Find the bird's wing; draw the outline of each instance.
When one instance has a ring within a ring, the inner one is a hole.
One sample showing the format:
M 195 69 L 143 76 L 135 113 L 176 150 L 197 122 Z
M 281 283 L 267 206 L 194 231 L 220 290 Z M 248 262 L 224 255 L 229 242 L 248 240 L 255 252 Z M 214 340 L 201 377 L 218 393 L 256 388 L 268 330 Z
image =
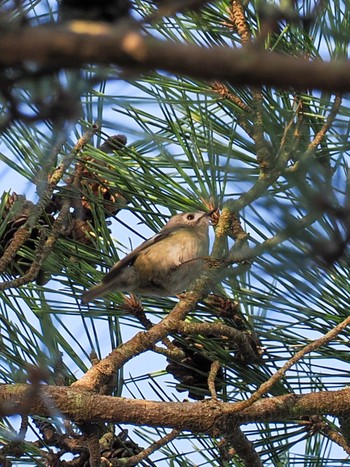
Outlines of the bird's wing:
M 175 227 L 171 228 L 165 229 L 160 232 L 144 242 L 137 247 L 122 259 L 117 262 L 117 263 L 113 265 L 109 272 L 103 277 L 102 282 L 105 283 L 110 281 L 114 279 L 119 273 L 122 268 L 131 264 L 135 261 L 140 252 L 141 252 L 152 245 L 160 241 L 169 236 L 173 232 L 178 229 L 178 227 L 174 228 Z

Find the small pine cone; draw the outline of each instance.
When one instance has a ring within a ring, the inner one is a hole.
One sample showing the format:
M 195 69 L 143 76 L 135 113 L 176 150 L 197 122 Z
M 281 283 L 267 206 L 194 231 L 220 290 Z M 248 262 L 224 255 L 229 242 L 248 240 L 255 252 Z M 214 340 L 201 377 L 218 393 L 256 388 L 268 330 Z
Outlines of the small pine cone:
M 92 236 L 91 228 L 88 223 L 88 222 L 81 220 L 77 219 L 73 219 L 73 224 L 71 233 L 71 237 L 79 243 L 88 245 L 91 244 L 91 234 Z
M 108 445 L 104 444 L 103 448 L 101 450 L 101 456 L 107 459 L 113 459 L 128 458 L 135 455 L 139 454 L 142 450 L 137 444 L 128 438 L 128 430 L 124 430 L 117 436 L 113 435 L 110 440 L 108 436 Z
M 102 169 L 107 168 L 111 170 L 114 169 L 101 161 L 97 161 L 91 157 L 85 156 L 79 164 L 80 165 L 81 187 L 83 193 L 87 193 L 89 196 L 83 195 L 81 199 L 85 214 L 85 219 L 92 219 L 92 208 L 90 198 L 90 194 L 97 198 L 100 198 L 105 210 L 105 216 L 106 218 L 117 213 L 118 211 L 126 206 L 128 202 L 118 188 L 112 187 L 110 182 L 97 173 L 96 165 L 98 164 Z M 99 149 L 106 153 L 112 153 L 121 149 L 127 142 L 127 138 L 123 135 L 114 135 L 106 140 Z
M 198 400 L 204 399 L 205 395 L 209 395 L 208 384 L 208 378 L 211 367 L 212 360 L 207 357 L 203 354 L 203 346 L 199 343 L 195 342 L 191 337 L 185 337 L 182 342 L 178 339 L 174 339 L 173 344 L 182 350 L 187 355 L 179 361 L 173 361 L 166 359 L 169 363 L 166 368 L 167 372 L 173 375 L 180 383 L 176 385 L 176 389 L 180 392 L 188 391 L 188 396 L 193 399 Z M 223 377 L 223 371 L 220 367 L 215 382 L 217 391 L 222 390 L 222 383 L 219 382 Z M 213 339 L 215 336 L 207 336 L 207 339 Z
M 34 208 L 34 204 L 26 199 L 24 195 L 17 195 L 14 191 L 8 198 L 0 220 L 6 224 L 0 239 L 0 256 L 4 253 L 6 249 L 10 247 L 11 242 L 17 230 L 25 224 L 31 212 Z M 33 228 L 29 239 L 24 243 L 23 247 L 35 252 L 36 248 L 36 242 L 40 235 L 41 228 L 49 228 L 52 224 L 54 220 L 51 215 L 46 214 L 38 220 L 37 227 Z M 13 276 L 25 275 L 29 270 L 33 261 L 18 252 L 8 267 L 7 272 Z M 43 270 L 40 270 L 37 277 L 37 284 L 44 285 L 48 279 Z
M 119 135 L 114 135 L 108 138 L 99 148 L 102 151 L 106 153 L 112 153 L 117 150 L 123 148 L 127 143 L 127 139 L 125 135 L 117 134 Z
M 128 438 L 128 430 L 123 430 L 114 440 L 112 445 L 113 449 L 112 453 L 111 458 L 117 458 L 130 457 L 138 454 L 143 450 L 136 443 Z
M 118 213 L 119 211 L 127 205 L 126 199 L 116 190 L 109 187 L 105 186 L 106 181 L 100 178 L 95 182 L 91 177 L 91 172 L 88 172 L 88 177 L 82 183 L 82 185 L 88 186 L 89 189 L 96 198 L 102 198 L 102 203 L 105 210 L 105 217 L 107 218 Z M 84 209 L 85 213 L 85 217 L 88 219 L 92 219 L 92 209 L 90 201 L 87 197 L 83 196 L 82 199 L 82 205 Z M 87 173 L 83 173 L 83 177 L 86 177 Z
M 248 327 L 246 322 L 240 310 L 239 302 L 233 300 L 229 298 L 220 296 L 215 294 L 210 294 L 205 301 L 205 303 L 213 314 L 222 318 L 226 318 L 230 320 L 230 324 L 237 329 L 242 330 L 246 330 Z
M 244 332 L 246 345 L 242 345 L 242 342 L 237 348 L 237 343 L 232 342 L 232 347 L 236 349 L 235 352 L 234 360 L 244 363 L 255 363 L 260 360 L 264 352 L 261 342 L 252 327 L 241 312 L 239 302 L 233 300 L 229 298 L 213 294 L 210 294 L 205 301 L 206 306 L 214 315 L 223 319 L 224 323 L 240 331 Z

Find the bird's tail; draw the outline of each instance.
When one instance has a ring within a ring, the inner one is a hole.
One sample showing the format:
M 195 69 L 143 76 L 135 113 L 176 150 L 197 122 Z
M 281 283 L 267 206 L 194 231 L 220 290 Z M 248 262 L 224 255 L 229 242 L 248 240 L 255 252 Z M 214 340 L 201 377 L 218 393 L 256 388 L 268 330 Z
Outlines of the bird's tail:
M 92 301 L 96 299 L 104 296 L 108 294 L 111 290 L 111 284 L 109 283 L 105 283 L 101 282 L 83 293 L 82 296 L 82 303 L 86 303 Z

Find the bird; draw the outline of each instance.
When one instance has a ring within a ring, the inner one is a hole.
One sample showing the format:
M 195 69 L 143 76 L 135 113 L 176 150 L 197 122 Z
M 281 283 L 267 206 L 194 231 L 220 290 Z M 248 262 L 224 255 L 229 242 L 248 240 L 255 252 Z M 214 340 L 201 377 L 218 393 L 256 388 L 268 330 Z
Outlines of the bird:
M 86 303 L 106 295 L 111 292 L 117 292 L 134 293 L 139 295 L 163 297 L 176 295 L 188 289 L 201 274 L 204 264 L 204 257 L 208 256 L 209 244 L 209 234 L 210 216 L 216 209 L 207 212 L 201 211 L 180 213 L 173 216 L 159 232 L 141 244 L 122 259 L 117 262 L 103 278 L 101 282 L 82 293 L 82 302 Z

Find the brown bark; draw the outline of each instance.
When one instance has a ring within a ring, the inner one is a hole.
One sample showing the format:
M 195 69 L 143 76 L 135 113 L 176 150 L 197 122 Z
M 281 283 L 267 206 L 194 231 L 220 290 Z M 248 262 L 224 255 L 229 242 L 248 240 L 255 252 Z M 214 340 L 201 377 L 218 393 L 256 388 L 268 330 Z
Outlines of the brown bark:
M 314 88 L 331 91 L 346 92 L 350 91 L 350 62 L 346 60 L 334 62 L 324 62 L 320 60 L 310 61 L 301 57 L 291 57 L 267 51 L 253 45 L 247 45 L 239 49 L 234 49 L 227 47 L 217 47 L 207 48 L 194 45 L 174 43 L 144 37 L 126 23 L 113 26 L 103 23 L 77 21 L 60 25 L 49 25 L 31 28 L 27 27 L 11 32 L 3 33 L 0 37 L 0 68 L 22 65 L 27 62 L 55 69 L 62 67 L 69 68 L 78 68 L 87 63 L 106 65 L 116 65 L 139 71 L 161 70 L 202 79 L 227 80 L 236 85 L 267 85 L 282 88 L 292 87 L 296 89 Z
M 93 393 L 70 387 L 41 386 L 33 391 L 33 385 L 0 385 L 0 416 L 20 414 L 43 416 L 55 416 L 59 414 L 79 423 L 90 422 L 108 422 L 171 428 L 211 434 L 213 436 L 223 434 L 231 427 L 256 422 L 279 422 L 314 415 L 324 415 L 343 416 L 350 413 L 350 389 L 335 391 L 308 393 L 303 395 L 289 394 L 276 397 L 264 398 L 256 402 L 250 407 L 236 413 L 236 404 L 210 400 L 199 402 L 158 402 L 97 395 Z

